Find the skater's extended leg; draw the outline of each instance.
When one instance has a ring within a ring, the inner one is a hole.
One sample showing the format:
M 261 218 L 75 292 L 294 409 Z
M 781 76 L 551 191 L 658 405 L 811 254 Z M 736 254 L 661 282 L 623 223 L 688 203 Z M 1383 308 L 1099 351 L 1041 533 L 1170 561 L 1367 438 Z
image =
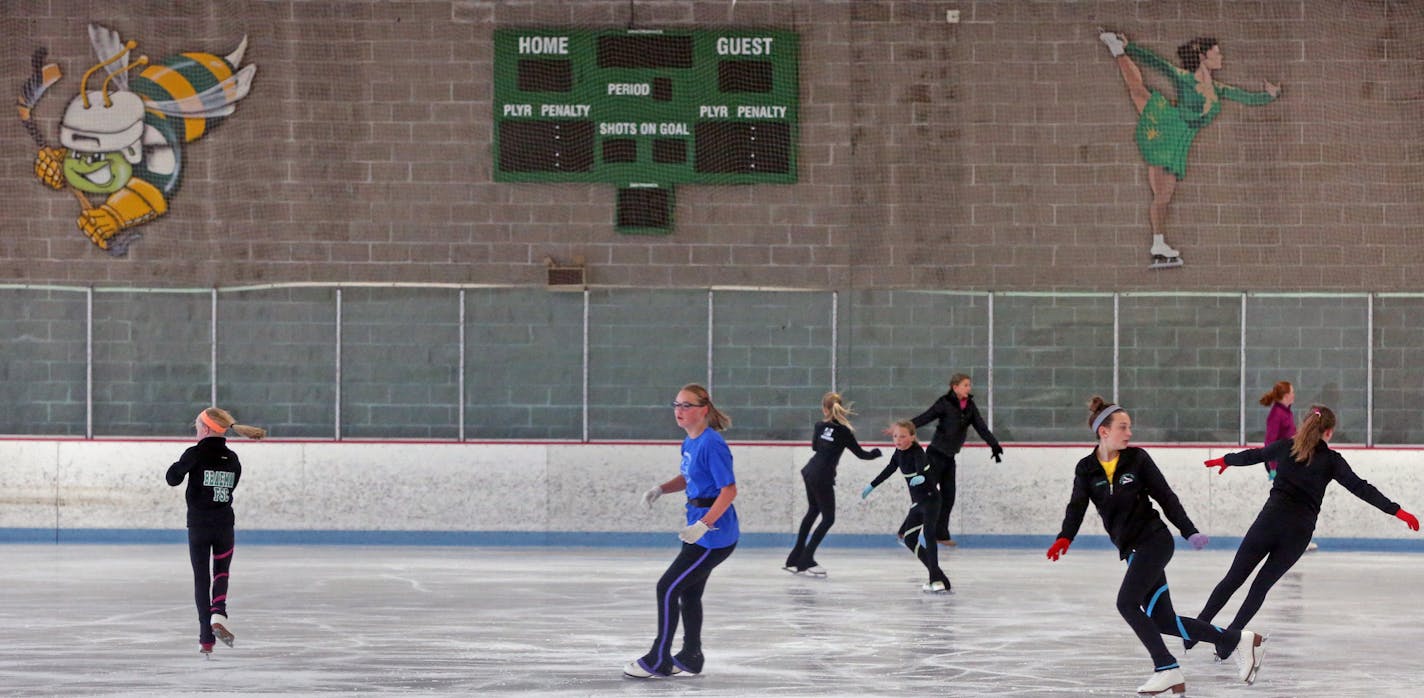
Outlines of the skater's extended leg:
M 809 539 L 806 543 L 800 564 L 807 568 L 814 568 L 818 566 L 815 560 L 815 554 L 818 547 L 836 520 L 836 512 L 834 484 L 834 478 L 820 476 L 808 481 L 808 491 L 814 497 L 816 509 L 820 512 L 820 523 L 811 534 Z
M 800 524 L 794 546 L 787 558 L 785 567 L 791 570 L 800 570 L 806 568 L 801 563 L 805 550 L 807 539 L 815 523 L 821 512 L 818 506 L 813 484 L 810 477 L 803 474 L 803 482 L 805 487 L 808 509 Z
M 1243 628 L 1259 610 L 1270 589 L 1285 573 L 1289 571 L 1304 553 L 1309 544 L 1312 531 L 1297 530 L 1287 534 L 1266 558 L 1250 587 L 1230 626 L 1234 628 Z
M 1174 551 L 1172 539 L 1167 531 L 1160 531 L 1138 547 L 1128 559 L 1128 567 L 1117 594 L 1116 603 L 1117 610 L 1152 657 L 1154 671 L 1165 671 L 1179 666 L 1174 656 L 1168 651 L 1158 626 L 1146 612 L 1154 594 L 1165 585 L 1165 568 Z
M 230 526 L 216 532 L 213 543 L 210 618 L 210 623 L 215 637 L 231 648 L 234 638 L 229 621 L 227 602 L 230 577 L 230 571 L 235 545 L 234 531 Z
M 1170 206 L 1177 184 L 1177 178 L 1163 167 L 1154 165 L 1148 167 L 1148 173 L 1149 185 L 1153 195 L 1152 202 L 1149 208 L 1149 221 L 1152 235 L 1164 235 L 1164 228 Z
M 1209 624 L 1245 581 L 1260 562 L 1265 558 L 1274 545 L 1274 535 L 1269 526 L 1258 519 L 1246 533 L 1226 574 L 1211 592 L 1207 601 L 1197 618 Z
M 200 644 L 210 646 L 216 641 L 210 624 L 212 603 L 210 594 L 212 583 L 210 564 L 214 542 L 214 530 L 206 528 L 194 527 L 188 529 L 189 548 L 194 588 L 194 598 L 199 618 L 200 632 Z

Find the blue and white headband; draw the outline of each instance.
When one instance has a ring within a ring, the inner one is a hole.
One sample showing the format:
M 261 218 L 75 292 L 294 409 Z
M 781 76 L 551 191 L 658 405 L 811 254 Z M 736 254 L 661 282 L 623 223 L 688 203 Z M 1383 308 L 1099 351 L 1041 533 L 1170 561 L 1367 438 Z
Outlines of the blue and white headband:
M 1110 405 L 1102 410 L 1092 423 L 1092 433 L 1096 436 L 1098 430 L 1107 419 L 1111 415 L 1116 412 L 1124 410 L 1120 405 Z

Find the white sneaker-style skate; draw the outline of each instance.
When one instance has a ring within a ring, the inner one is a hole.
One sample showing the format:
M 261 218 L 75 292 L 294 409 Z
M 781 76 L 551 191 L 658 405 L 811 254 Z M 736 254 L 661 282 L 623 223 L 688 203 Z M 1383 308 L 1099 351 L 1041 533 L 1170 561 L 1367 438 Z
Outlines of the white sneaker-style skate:
M 810 567 L 805 570 L 805 573 L 811 576 L 823 578 L 827 576 L 827 570 L 823 567 L 817 564 Z
M 938 581 L 934 581 L 922 585 L 922 591 L 929 593 L 943 593 L 947 590 L 944 582 Z
M 212 614 L 210 622 L 213 632 L 217 639 L 227 646 L 232 648 L 235 637 L 230 628 L 230 623 L 226 616 L 219 614 Z
M 624 666 L 623 673 L 625 677 L 643 679 L 655 678 L 661 676 L 643 668 L 640 660 L 633 660 Z
M 1155 672 L 1147 682 L 1137 688 L 1137 693 L 1143 695 L 1157 695 L 1169 692 L 1173 694 L 1185 694 L 1186 690 L 1185 678 L 1179 667 Z
M 1240 640 L 1234 653 L 1236 658 L 1239 679 L 1248 684 L 1253 684 L 1266 650 L 1263 645 L 1265 638 L 1249 630 L 1242 630 Z
M 1182 266 L 1183 262 L 1179 251 L 1167 245 L 1162 235 L 1153 235 L 1153 243 L 1149 251 L 1153 262 L 1149 265 L 1149 269 L 1158 269 Z
M 1100 30 L 1099 39 L 1109 48 L 1111 56 L 1115 58 L 1124 55 L 1126 40 L 1121 34 L 1104 30 Z

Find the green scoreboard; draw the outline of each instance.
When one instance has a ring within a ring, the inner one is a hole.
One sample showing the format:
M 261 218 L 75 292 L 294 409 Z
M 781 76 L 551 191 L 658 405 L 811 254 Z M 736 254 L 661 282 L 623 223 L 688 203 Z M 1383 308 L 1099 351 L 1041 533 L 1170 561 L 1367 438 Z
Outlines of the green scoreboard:
M 498 182 L 607 182 L 619 187 L 614 227 L 627 233 L 668 233 L 672 229 L 675 185 L 687 183 L 716 184 L 794 183 L 797 179 L 796 150 L 798 131 L 798 34 L 791 32 L 747 28 L 691 30 L 609 30 L 532 28 L 495 30 L 494 180 Z

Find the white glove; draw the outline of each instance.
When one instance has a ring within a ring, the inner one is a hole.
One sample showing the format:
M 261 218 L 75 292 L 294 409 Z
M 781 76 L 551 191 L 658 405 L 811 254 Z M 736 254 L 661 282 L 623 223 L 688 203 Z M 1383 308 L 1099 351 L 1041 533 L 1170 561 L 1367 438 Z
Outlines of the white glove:
M 690 544 L 696 544 L 709 530 L 709 526 L 699 519 L 692 524 L 684 528 L 679 534 L 679 538 L 684 542 Z
M 654 486 L 642 495 L 642 502 L 645 508 L 651 509 L 654 502 L 663 494 L 661 486 Z

